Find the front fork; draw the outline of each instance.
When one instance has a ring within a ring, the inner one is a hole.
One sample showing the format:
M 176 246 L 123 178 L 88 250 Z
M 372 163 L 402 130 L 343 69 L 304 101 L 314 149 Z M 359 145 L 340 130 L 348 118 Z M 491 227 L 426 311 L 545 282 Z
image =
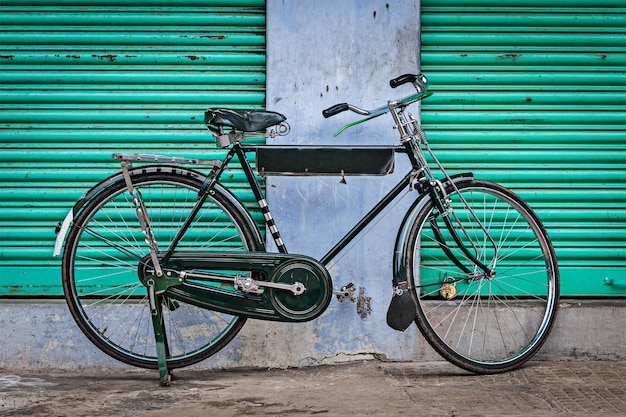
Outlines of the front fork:
M 486 229 L 473 210 L 465 200 L 453 182 L 449 182 L 453 188 L 457 193 L 462 202 L 485 234 L 495 251 L 492 267 L 485 265 L 479 258 L 479 250 L 474 243 L 473 239 L 457 217 L 451 205 L 451 201 L 442 182 L 435 179 L 430 179 L 428 186 L 428 190 L 431 198 L 436 206 L 438 213 L 432 215 L 428 220 L 436 240 L 440 248 L 451 261 L 468 276 L 475 276 L 480 275 L 490 278 L 495 275 L 497 256 L 497 246 Z M 446 228 L 455 244 L 461 251 L 465 257 L 471 261 L 476 267 L 483 271 L 484 274 L 478 274 L 466 267 L 463 263 L 451 250 L 449 245 L 446 241 L 437 222 L 438 216 L 441 216 Z M 459 231 L 466 237 L 464 242 L 460 235 Z M 470 249 L 465 242 L 469 242 Z
M 494 277 L 497 255 L 497 246 L 484 226 L 468 203 L 460 193 L 453 180 L 446 172 L 430 148 L 424 132 L 419 123 L 411 114 L 407 115 L 404 112 L 406 105 L 402 103 L 389 103 L 389 107 L 401 137 L 401 141 L 405 146 L 408 155 L 415 169 L 418 169 L 418 184 L 422 191 L 426 191 L 434 203 L 444 221 L 446 227 L 455 243 L 466 257 L 478 268 L 483 271 L 485 277 Z M 478 259 L 479 252 L 472 239 L 454 212 L 445 186 L 441 181 L 434 178 L 430 170 L 429 165 L 421 148 L 422 144 L 428 152 L 440 170 L 444 173 L 446 182 L 458 195 L 461 201 L 487 237 L 495 251 L 493 268 L 490 268 Z M 439 246 L 450 260 L 468 276 L 479 276 L 474 272 L 470 271 L 450 249 L 446 242 L 436 221 L 436 215 L 428 219 Z M 462 240 L 457 230 L 458 228 L 472 247 L 474 254 Z

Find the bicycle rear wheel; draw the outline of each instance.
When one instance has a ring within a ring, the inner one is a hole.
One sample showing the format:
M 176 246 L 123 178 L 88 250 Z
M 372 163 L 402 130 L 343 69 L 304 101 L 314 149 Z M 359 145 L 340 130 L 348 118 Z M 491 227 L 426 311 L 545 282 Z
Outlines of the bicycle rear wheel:
M 105 189 L 88 202 L 75 220 L 67 238 L 62 264 L 63 284 L 66 301 L 73 317 L 86 336 L 100 349 L 114 358 L 130 365 L 157 370 L 158 363 L 147 290 L 139 279 L 138 270 L 139 261 L 149 253 L 137 219 L 131 197 L 124 181 L 120 180 Z M 225 347 L 245 324 L 245 318 L 206 310 L 165 296 L 158 296 L 163 304 L 164 325 L 169 349 L 168 368 L 172 369 L 191 365 L 207 358 Z M 197 200 L 197 193 L 202 185 L 204 177 L 198 173 L 177 168 L 160 167 L 131 172 L 133 186 L 141 191 L 156 239 L 161 249 L 166 248 L 174 237 Z M 259 251 L 254 235 L 218 185 L 199 212 L 187 233 L 178 246 L 178 250 L 210 250 Z
M 529 360 L 543 345 L 555 321 L 559 297 L 559 274 L 554 250 L 545 229 L 536 215 L 521 198 L 509 190 L 494 183 L 476 180 L 457 184 L 458 192 L 449 188 L 452 213 L 439 213 L 431 200 L 423 207 L 410 233 L 407 272 L 417 300 L 416 324 L 430 345 L 448 361 L 464 369 L 478 373 L 495 373 L 513 370 Z M 494 277 L 487 276 L 462 252 L 444 225 L 443 216 L 450 216 L 463 243 L 477 259 L 497 272 Z M 466 201 L 482 224 L 483 230 L 460 196 Z M 433 230 L 433 224 L 443 234 L 438 240 Z M 496 251 L 484 230 L 494 240 Z M 457 263 L 468 269 L 464 272 Z

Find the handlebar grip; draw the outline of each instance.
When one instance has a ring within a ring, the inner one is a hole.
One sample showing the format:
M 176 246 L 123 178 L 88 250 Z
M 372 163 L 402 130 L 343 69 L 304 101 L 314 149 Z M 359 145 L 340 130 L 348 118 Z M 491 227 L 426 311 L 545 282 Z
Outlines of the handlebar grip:
M 322 114 L 323 114 L 324 118 L 328 118 L 349 109 L 349 107 L 348 103 L 341 103 L 333 106 L 327 109 L 323 110 Z
M 412 83 L 416 81 L 417 77 L 415 74 L 404 74 L 394 79 L 390 80 L 390 87 L 395 88 L 406 83 L 412 82 L 410 83 Z

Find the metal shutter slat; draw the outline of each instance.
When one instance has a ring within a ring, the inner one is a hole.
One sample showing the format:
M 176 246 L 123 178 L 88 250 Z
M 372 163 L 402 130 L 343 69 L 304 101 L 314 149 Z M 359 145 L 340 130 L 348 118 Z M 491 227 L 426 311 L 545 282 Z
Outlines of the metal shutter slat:
M 553 239 L 562 272 L 562 294 L 566 296 L 626 296 L 625 287 L 605 285 L 605 278 L 626 281 L 626 120 L 626 10 L 623 1 L 572 2 L 557 0 L 516 0 L 512 2 L 443 0 L 422 0 L 421 67 L 436 94 L 422 104 L 422 118 L 430 142 L 439 152 L 443 161 L 455 171 L 472 170 L 479 177 L 500 182 L 512 188 L 530 202 L 544 221 Z
M 166 153 L 211 159 L 222 154 L 203 125 L 203 112 L 207 107 L 226 106 L 245 108 L 263 108 L 265 104 L 265 3 L 261 0 L 146 0 L 133 5 L 126 1 L 82 0 L 60 0 L 53 3 L 40 0 L 23 1 L 3 0 L 0 8 L 0 137 L 0 296 L 56 296 L 62 294 L 60 278 L 60 259 L 51 258 L 55 225 L 86 190 L 119 169 L 119 163 L 109 157 L 114 152 Z M 242 174 L 235 169 L 230 184 L 244 202 L 251 203 L 253 196 L 244 187 Z

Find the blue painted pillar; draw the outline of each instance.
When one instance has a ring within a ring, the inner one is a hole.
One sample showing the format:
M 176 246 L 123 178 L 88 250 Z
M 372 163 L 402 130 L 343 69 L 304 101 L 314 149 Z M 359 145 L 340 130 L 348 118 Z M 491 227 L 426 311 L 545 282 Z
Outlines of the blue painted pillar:
M 420 10 L 419 2 L 307 0 L 285 1 L 267 0 L 267 108 L 285 114 L 292 128 L 288 136 L 267 140 L 277 144 L 324 144 L 396 145 L 399 139 L 390 116 L 385 116 L 352 128 L 335 138 L 332 134 L 347 123 L 358 118 L 353 114 L 343 113 L 330 119 L 323 119 L 322 110 L 336 103 L 348 102 L 363 108 L 374 108 L 413 92 L 409 85 L 393 90 L 387 81 L 401 74 L 418 71 L 419 22 Z M 415 347 L 416 327 L 402 334 L 388 328 L 385 321 L 386 310 L 391 297 L 391 265 L 393 246 L 399 224 L 414 193 L 403 200 L 340 260 L 330 268 L 337 289 L 350 281 L 357 285 L 356 303 L 332 303 L 328 312 L 314 322 L 318 354 L 325 356 L 365 352 L 378 352 L 394 358 L 409 358 Z M 347 184 L 341 184 L 339 177 L 272 177 L 268 179 L 267 195 L 270 206 L 289 251 L 320 258 L 404 175 L 408 168 L 404 161 L 396 161 L 396 173 L 385 177 L 347 177 Z

